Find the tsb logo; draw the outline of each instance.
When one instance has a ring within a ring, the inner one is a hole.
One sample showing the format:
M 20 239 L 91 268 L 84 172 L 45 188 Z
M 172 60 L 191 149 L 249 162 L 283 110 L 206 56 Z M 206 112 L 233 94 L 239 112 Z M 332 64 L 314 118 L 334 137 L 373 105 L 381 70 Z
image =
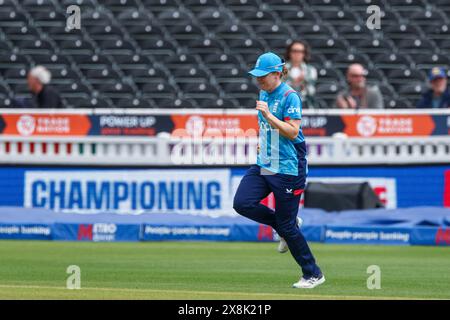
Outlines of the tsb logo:
M 444 228 L 440 227 L 437 232 L 436 234 L 435 241 L 436 245 L 444 244 L 446 245 L 450 245 L 450 228 Z
M 94 233 L 95 233 L 114 234 L 117 230 L 117 226 L 115 224 L 111 224 L 99 223 L 98 224 L 94 224 Z
M 80 241 L 86 240 L 89 241 L 114 241 L 117 230 L 117 224 L 97 223 L 96 224 L 80 225 L 78 227 L 77 240 Z
M 86 240 L 92 241 L 93 239 L 93 225 L 91 224 L 87 225 L 79 225 L 78 230 L 77 241 Z

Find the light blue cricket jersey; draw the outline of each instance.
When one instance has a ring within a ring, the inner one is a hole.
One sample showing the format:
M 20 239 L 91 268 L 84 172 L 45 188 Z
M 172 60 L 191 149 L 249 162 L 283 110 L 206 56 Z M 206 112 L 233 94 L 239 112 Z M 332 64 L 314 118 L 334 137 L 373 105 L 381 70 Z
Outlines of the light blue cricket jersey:
M 284 137 L 273 129 L 265 118 L 258 111 L 259 135 L 259 149 L 257 159 L 257 165 L 266 169 L 272 172 L 297 176 L 299 174 L 299 160 L 303 160 L 300 164 L 307 167 L 306 159 L 306 150 L 304 142 L 305 140 L 301 128 L 297 137 L 293 140 Z M 301 119 L 302 115 L 302 102 L 299 95 L 288 85 L 283 82 L 271 93 L 261 90 L 259 96 L 259 100 L 267 102 L 270 112 L 275 115 L 278 119 L 285 121 L 292 119 Z M 305 169 L 307 174 L 307 168 Z

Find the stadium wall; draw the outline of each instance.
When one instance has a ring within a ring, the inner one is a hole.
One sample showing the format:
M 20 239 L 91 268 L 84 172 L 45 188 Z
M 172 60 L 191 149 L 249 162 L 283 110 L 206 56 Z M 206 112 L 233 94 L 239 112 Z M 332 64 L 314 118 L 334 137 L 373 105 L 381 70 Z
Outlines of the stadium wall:
M 245 172 L 246 168 L 220 168 L 198 169 L 187 168 L 165 169 L 150 169 L 122 168 L 118 169 L 67 167 L 6 167 L 0 167 L 0 206 L 9 206 L 29 208 L 44 208 L 58 211 L 79 213 L 108 211 L 129 214 L 136 214 L 144 212 L 157 213 L 183 213 L 216 216 L 233 216 L 232 198 L 242 176 Z M 450 167 L 443 165 L 431 166 L 411 166 L 325 167 L 314 167 L 310 169 L 309 181 L 350 182 L 368 181 L 388 209 L 415 207 L 420 206 L 450 207 Z
M 56 213 L 49 210 L 15 208 L 0 208 L 0 239 L 27 240 L 42 240 L 100 242 L 175 241 L 237 241 L 270 242 L 280 240 L 272 228 L 262 225 L 241 217 L 229 217 L 217 219 L 203 216 L 195 218 L 177 214 L 155 214 L 136 216 L 123 216 L 116 214 L 72 214 Z M 374 225 L 354 226 L 348 226 L 329 224 L 320 225 L 308 224 L 302 227 L 302 232 L 308 241 L 335 244 L 401 245 L 415 245 L 450 246 L 450 229 L 448 212 L 444 212 L 443 226 L 422 226 L 414 225 L 399 227 Z M 412 214 L 422 215 L 427 214 L 436 215 L 442 214 L 439 209 L 427 208 L 417 208 Z M 302 213 L 310 222 L 311 214 L 310 209 L 305 209 Z M 395 216 L 403 213 L 399 209 L 388 213 Z M 427 220 L 422 220 L 421 224 L 426 224 Z M 363 215 L 367 212 L 357 212 Z
M 232 207 L 232 197 L 246 168 L 220 168 L 198 169 L 187 168 L 165 169 L 154 169 L 119 168 L 113 169 L 73 167 L 0 167 L 0 228 L 0 239 L 20 239 L 82 241 L 160 241 L 164 240 L 209 241 L 277 241 L 277 236 L 272 229 L 236 215 Z M 359 212 L 350 219 L 343 219 L 333 223 L 308 221 L 302 230 L 309 241 L 344 244 L 429 245 L 450 245 L 450 216 L 444 207 L 450 207 L 450 167 L 443 166 L 377 167 L 311 167 L 309 181 L 369 181 L 390 212 Z M 376 221 L 392 219 L 384 225 L 358 221 L 359 217 L 366 216 L 370 218 L 369 214 L 378 214 L 371 220 Z M 302 209 L 301 214 L 308 219 L 318 217 L 317 209 Z M 409 220 L 408 224 L 398 225 L 397 221 Z M 422 217 L 437 217 L 432 221 Z M 347 212 L 341 212 L 338 216 L 343 217 Z M 416 221 L 410 220 L 417 214 Z M 429 208 L 415 208 L 425 205 Z M 331 215 L 323 212 L 323 216 Z

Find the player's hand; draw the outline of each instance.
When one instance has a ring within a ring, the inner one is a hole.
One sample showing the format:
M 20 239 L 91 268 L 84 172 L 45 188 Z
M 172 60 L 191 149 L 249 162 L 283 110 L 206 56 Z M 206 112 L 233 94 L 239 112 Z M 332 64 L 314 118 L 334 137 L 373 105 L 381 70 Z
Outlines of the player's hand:
M 267 103 L 263 101 L 258 101 L 257 99 L 256 104 L 256 110 L 260 111 L 262 113 L 263 117 L 267 118 L 270 114 L 271 114 Z
M 347 101 L 348 99 L 348 104 L 349 108 L 354 109 L 356 109 L 357 105 L 357 103 L 353 97 L 349 96 L 348 95 Z

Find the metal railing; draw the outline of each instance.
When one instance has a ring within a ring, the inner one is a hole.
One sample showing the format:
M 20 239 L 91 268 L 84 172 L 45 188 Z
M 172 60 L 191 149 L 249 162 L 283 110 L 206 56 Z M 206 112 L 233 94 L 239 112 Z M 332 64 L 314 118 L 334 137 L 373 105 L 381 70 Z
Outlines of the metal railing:
M 7 164 L 59 164 L 82 165 L 147 165 L 151 166 L 190 165 L 206 166 L 211 165 L 246 165 L 254 163 L 256 159 L 257 138 L 247 139 L 243 138 L 231 139 L 204 139 L 200 141 L 189 138 L 175 138 L 162 134 L 157 137 L 84 137 L 77 138 L 71 137 L 10 137 L 0 136 L 0 163 Z M 409 164 L 432 163 L 450 163 L 450 139 L 446 137 L 406 138 L 385 138 L 381 139 L 373 138 L 309 138 L 307 142 L 309 163 L 313 165 L 366 164 Z

